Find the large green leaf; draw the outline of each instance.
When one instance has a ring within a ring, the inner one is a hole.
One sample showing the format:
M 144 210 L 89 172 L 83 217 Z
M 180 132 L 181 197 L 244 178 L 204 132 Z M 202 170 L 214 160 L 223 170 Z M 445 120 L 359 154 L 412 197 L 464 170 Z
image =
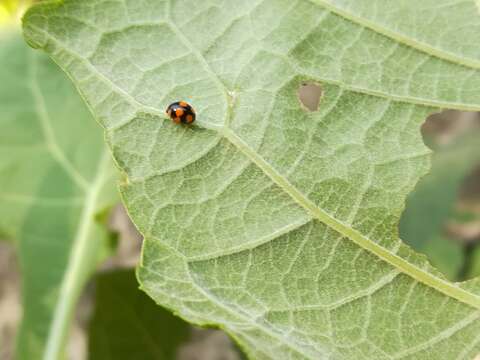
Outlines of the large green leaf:
M 103 126 L 119 167 L 129 176 L 121 191 L 132 218 L 145 237 L 143 256 L 138 275 L 142 287 L 158 302 L 197 324 L 216 324 L 228 330 L 254 359 L 355 359 L 394 358 L 467 359 L 480 350 L 480 285 L 478 280 L 454 285 L 399 240 L 397 224 L 407 195 L 429 166 L 429 152 L 422 142 L 419 127 L 428 114 L 446 108 L 480 110 L 480 72 L 479 47 L 465 50 L 459 42 L 476 46 L 475 32 L 480 29 L 475 3 L 466 1 L 456 7 L 445 1 L 428 1 L 432 18 L 453 17 L 455 22 L 424 32 L 424 17 L 413 16 L 419 1 L 388 2 L 389 28 L 383 23 L 382 2 L 360 1 L 253 0 L 169 1 L 154 0 L 132 1 L 72 0 L 35 6 L 24 18 L 24 32 L 31 46 L 44 49 L 68 73 Z M 162 113 L 171 100 L 188 99 L 197 110 L 197 121 L 194 127 L 175 126 Z M 320 83 L 324 92 L 318 112 L 306 112 L 297 101 L 297 87 L 306 81 Z M 457 44 L 449 40 L 454 28 Z
M 117 201 L 115 182 L 113 176 L 115 171 L 98 127 L 75 90 L 65 76 L 49 58 L 27 47 L 18 32 L 3 33 L 0 48 L 0 171 L 0 230 L 3 235 L 15 241 L 22 274 L 22 291 L 23 317 L 17 337 L 17 359 L 24 359 L 57 358 L 69 328 L 69 322 L 77 299 L 85 281 L 97 262 L 99 254 L 109 237 L 105 227 L 95 219 L 96 214 Z
M 190 326 L 167 311 L 158 307 L 145 293 L 138 289 L 138 285 L 133 270 L 122 270 L 97 276 L 96 281 L 95 311 L 89 325 L 89 360 L 118 360 L 122 359 L 163 360 L 174 359 L 179 346 L 188 339 Z

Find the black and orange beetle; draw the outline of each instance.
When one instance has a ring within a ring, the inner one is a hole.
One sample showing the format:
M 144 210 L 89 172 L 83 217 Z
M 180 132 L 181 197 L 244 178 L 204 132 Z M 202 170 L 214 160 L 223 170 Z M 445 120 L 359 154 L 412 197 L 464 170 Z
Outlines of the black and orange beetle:
M 196 117 L 195 112 L 191 105 L 184 101 L 178 101 L 180 102 L 175 102 L 171 104 L 167 107 L 166 112 L 171 119 L 177 124 L 190 124 L 194 122 Z

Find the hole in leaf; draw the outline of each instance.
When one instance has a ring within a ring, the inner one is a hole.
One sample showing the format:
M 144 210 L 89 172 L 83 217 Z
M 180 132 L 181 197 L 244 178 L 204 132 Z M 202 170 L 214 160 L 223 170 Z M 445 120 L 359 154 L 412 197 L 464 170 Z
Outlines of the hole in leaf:
M 406 206 L 400 222 L 400 237 L 417 251 L 425 254 L 431 263 L 451 280 L 460 281 L 472 278 L 480 275 L 480 185 L 480 170 L 480 154 L 480 113 L 447 110 L 428 117 L 422 128 L 422 133 L 425 143 L 434 150 L 430 172 L 421 179 L 407 199 Z
M 306 110 L 311 111 L 317 111 L 319 107 L 320 100 L 322 95 L 322 90 L 319 84 L 313 83 L 304 82 L 299 86 L 298 91 L 298 98 L 301 104 Z
M 103 215 L 107 218 L 103 220 L 108 224 L 108 228 L 112 233 L 110 246 L 116 250 L 102 265 L 102 269 L 108 269 L 120 267 L 129 267 L 137 263 L 140 256 L 143 237 L 137 230 L 127 214 L 125 209 L 122 205 L 117 205 L 110 211 Z
M 447 110 L 429 115 L 423 124 L 421 130 L 424 142 L 429 148 L 434 150 L 443 148 L 455 142 L 472 131 L 480 130 L 479 114 L 475 112 L 465 112 L 454 110 Z

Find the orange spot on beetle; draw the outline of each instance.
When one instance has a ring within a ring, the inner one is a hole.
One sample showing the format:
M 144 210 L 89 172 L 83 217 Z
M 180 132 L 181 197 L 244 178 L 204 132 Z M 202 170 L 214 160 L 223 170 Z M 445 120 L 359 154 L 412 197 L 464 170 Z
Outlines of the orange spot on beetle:
M 183 116 L 184 112 L 184 110 L 180 108 L 177 108 L 175 111 L 176 116 L 179 117 Z
M 189 114 L 189 115 L 186 116 L 186 119 L 188 123 L 194 122 L 193 121 L 193 116 Z
M 180 101 L 179 104 L 179 105 L 183 107 L 187 107 L 188 105 L 189 104 L 184 101 Z
M 180 124 L 181 120 L 179 117 L 175 117 L 174 119 L 173 117 L 173 121 L 177 124 Z

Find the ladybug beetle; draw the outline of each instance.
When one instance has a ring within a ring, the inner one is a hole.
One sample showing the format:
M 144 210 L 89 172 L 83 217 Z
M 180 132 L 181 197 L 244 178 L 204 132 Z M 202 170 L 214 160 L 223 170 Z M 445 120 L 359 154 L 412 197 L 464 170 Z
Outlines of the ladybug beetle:
M 195 121 L 196 115 L 194 109 L 187 102 L 183 101 L 178 101 L 180 102 L 175 102 L 171 104 L 167 107 L 166 112 L 173 122 L 177 124 L 183 123 L 184 124 L 190 124 Z

